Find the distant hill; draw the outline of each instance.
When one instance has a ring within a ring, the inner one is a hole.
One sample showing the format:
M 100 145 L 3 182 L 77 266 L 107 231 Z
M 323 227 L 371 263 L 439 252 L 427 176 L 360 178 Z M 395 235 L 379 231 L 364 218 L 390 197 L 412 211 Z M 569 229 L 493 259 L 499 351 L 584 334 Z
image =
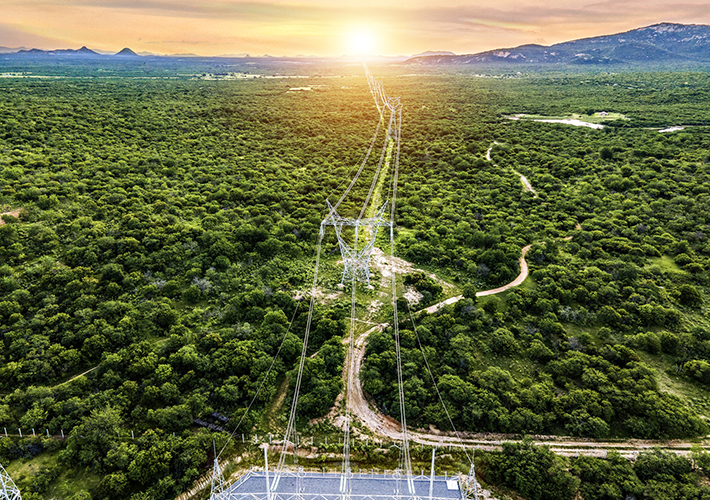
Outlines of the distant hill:
M 579 64 L 606 64 L 639 62 L 698 61 L 710 62 L 710 26 L 663 23 L 616 34 L 580 39 L 547 46 L 531 44 L 510 48 L 499 49 L 468 55 L 435 55 L 412 57 L 405 62 L 414 64 L 465 64 L 488 63 L 556 63 Z
M 434 56 L 451 56 L 455 55 L 455 53 L 447 51 L 425 51 L 425 52 L 413 55 L 412 57 Z
M 4 54 L 7 53 L 15 53 L 19 51 L 20 50 L 26 50 L 26 47 L 20 47 L 12 48 L 8 47 L 0 46 L 0 53 Z
M 59 49 L 47 51 L 39 49 L 20 50 L 16 53 L 19 55 L 50 55 L 73 56 L 81 56 L 102 57 L 102 55 L 84 46 L 79 49 Z
M 122 49 L 122 50 L 115 54 L 115 56 L 128 57 L 141 57 L 132 50 L 131 49 L 126 47 Z

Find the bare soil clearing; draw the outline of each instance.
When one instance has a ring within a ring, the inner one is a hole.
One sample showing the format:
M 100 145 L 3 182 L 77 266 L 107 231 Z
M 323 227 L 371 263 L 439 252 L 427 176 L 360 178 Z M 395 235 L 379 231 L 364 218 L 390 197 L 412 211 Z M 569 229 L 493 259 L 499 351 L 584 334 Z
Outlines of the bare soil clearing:
M 12 211 L 9 211 L 0 213 L 0 226 L 1 225 L 5 224 L 5 222 L 1 217 L 3 215 L 9 215 L 18 218 L 21 210 L 23 209 L 19 208 Z
M 522 174 L 515 170 L 512 171 L 519 176 L 525 190 L 534 194 L 534 197 L 537 197 L 537 193 L 533 188 L 531 184 L 527 178 Z
M 601 123 L 616 120 L 629 120 L 626 116 L 619 113 L 600 112 L 589 115 L 574 114 L 565 116 L 548 116 L 524 114 L 517 114 L 505 117 L 508 119 L 516 121 L 520 120 L 529 121 L 564 124 L 595 129 L 602 129 L 606 127 Z

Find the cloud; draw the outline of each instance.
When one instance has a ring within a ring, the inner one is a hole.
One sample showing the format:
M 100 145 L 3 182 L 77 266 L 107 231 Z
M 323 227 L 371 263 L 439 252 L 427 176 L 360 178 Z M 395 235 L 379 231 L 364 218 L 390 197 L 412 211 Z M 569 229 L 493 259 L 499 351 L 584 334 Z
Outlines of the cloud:
M 15 48 L 23 47 L 30 48 L 53 48 L 65 44 L 64 40 L 32 33 L 16 26 L 4 23 L 0 23 L 0 46 Z
M 376 32 L 382 44 L 380 51 L 386 53 L 412 53 L 427 50 L 434 46 L 458 52 L 472 52 L 545 40 L 554 43 L 580 37 L 609 34 L 659 22 L 710 23 L 710 4 L 705 0 L 686 0 L 677 3 L 657 0 L 570 0 L 565 2 L 540 4 L 539 0 L 465 0 L 443 5 L 440 0 L 255 0 L 2 0 L 4 21 L 21 27 L 27 41 L 31 33 L 45 44 L 52 40 L 92 45 L 124 47 L 127 40 L 138 40 L 136 44 L 162 44 L 161 50 L 180 52 L 189 46 L 200 45 L 207 55 L 229 52 L 276 53 L 292 54 L 303 52 L 337 56 L 344 51 L 343 34 L 357 25 Z

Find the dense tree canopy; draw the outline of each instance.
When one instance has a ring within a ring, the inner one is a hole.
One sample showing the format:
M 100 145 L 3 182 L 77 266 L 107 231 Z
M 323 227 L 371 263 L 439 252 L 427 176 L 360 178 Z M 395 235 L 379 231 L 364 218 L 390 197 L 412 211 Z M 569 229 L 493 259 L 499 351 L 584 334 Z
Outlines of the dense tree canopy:
M 176 62 L 159 69 L 105 67 L 110 78 L 96 78 L 97 67 L 69 68 L 57 79 L 0 78 L 0 209 L 3 213 L 0 236 L 0 426 L 70 433 L 68 441 L 0 439 L 0 460 L 4 462 L 51 454 L 62 470 L 88 470 L 92 498 L 173 498 L 209 468 L 212 433 L 194 423 L 218 412 L 252 432 L 280 431 L 290 398 L 307 318 L 306 291 L 312 279 L 314 245 L 327 200 L 338 199 L 365 150 L 379 118 L 359 69 L 309 68 L 311 91 L 292 91 L 288 78 L 202 80 L 203 62 L 188 72 Z M 401 68 L 378 68 L 389 94 L 402 96 L 405 107 L 396 221 L 397 254 L 425 269 L 406 276 L 401 283 L 423 294 L 422 306 L 461 292 L 466 298 L 434 315 L 401 322 L 406 413 L 414 426 L 452 427 L 433 387 L 435 381 L 456 427 L 464 430 L 605 437 L 682 438 L 705 434 L 710 362 L 710 324 L 707 320 L 710 196 L 707 73 L 570 73 L 491 78 L 447 72 L 404 77 Z M 486 458 L 487 478 L 528 498 L 549 498 L 525 477 L 547 473 L 558 497 L 613 498 L 624 495 L 672 498 L 669 483 L 682 484 L 685 497 L 704 498 L 697 470 L 663 453 L 650 453 L 631 465 L 618 457 L 565 461 L 523 442 Z M 348 305 L 341 290 L 336 236 L 327 233 L 299 409 L 300 428 L 329 412 L 341 390 Z M 399 416 L 393 334 L 371 333 L 361 379 L 381 411 Z M 563 116 L 592 110 L 621 112 L 630 119 L 609 122 L 603 131 L 506 118 L 517 113 Z M 530 279 L 522 287 L 493 298 L 474 294 L 510 282 L 518 273 L 521 248 L 529 244 Z M 61 480 L 49 468 L 37 476 L 27 498 L 39 498 Z M 361 182 L 339 210 L 353 216 L 368 194 Z M 524 190 L 518 174 L 526 175 L 536 193 Z M 668 125 L 687 125 L 681 132 L 658 133 Z

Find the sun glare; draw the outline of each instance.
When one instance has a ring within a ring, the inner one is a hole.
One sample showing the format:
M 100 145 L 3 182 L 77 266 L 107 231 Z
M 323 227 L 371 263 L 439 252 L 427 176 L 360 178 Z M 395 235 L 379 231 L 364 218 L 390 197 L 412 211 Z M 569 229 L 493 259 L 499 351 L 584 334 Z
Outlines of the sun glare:
M 348 44 L 349 53 L 352 55 L 371 55 L 376 48 L 375 37 L 370 33 L 366 31 L 358 31 L 350 33 Z

